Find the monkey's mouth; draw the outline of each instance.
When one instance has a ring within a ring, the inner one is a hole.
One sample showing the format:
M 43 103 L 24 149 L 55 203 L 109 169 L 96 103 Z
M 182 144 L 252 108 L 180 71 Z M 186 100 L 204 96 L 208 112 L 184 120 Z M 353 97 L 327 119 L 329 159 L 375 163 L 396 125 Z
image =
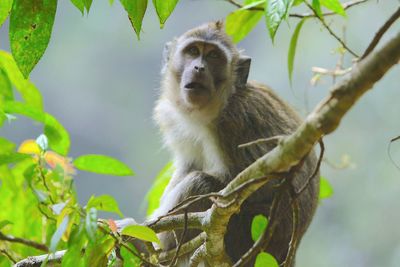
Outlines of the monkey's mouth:
M 184 86 L 185 90 L 190 91 L 201 91 L 206 89 L 206 88 L 203 84 L 196 82 L 191 82 L 189 83 Z

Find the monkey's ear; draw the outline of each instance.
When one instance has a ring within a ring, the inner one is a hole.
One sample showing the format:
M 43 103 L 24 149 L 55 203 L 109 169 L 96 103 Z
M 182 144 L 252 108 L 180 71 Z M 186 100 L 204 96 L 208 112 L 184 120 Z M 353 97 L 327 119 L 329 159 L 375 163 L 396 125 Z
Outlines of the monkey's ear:
M 168 63 L 170 59 L 173 48 L 175 46 L 176 40 L 174 39 L 175 40 L 166 43 L 163 50 L 162 59 L 162 63 L 161 74 L 164 74 L 167 68 Z
M 240 87 L 244 87 L 246 86 L 250 68 L 251 62 L 251 58 L 247 56 L 243 56 L 242 54 L 239 59 L 237 65 L 236 76 L 237 74 L 236 81 L 236 86 Z

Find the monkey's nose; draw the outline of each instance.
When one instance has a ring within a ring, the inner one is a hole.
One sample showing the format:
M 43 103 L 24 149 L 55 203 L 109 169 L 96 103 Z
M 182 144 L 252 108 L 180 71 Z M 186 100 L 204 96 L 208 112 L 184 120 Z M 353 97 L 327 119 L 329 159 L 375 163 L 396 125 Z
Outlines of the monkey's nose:
M 194 69 L 198 72 L 204 72 L 205 71 L 205 67 L 203 66 L 196 66 L 198 65 L 194 66 Z

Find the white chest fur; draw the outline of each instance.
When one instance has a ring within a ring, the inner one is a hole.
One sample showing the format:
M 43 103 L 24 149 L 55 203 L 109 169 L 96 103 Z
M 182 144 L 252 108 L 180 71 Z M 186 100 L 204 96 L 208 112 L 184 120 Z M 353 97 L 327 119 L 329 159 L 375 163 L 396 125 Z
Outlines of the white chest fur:
M 170 148 L 174 154 L 175 164 L 178 169 L 182 166 L 193 166 L 194 170 L 199 170 L 218 177 L 223 176 L 227 171 L 226 162 L 215 133 L 211 123 L 206 119 L 202 118 L 200 114 L 186 114 L 178 110 L 169 101 L 165 100 L 159 102 L 155 111 L 155 116 L 163 132 L 165 145 Z

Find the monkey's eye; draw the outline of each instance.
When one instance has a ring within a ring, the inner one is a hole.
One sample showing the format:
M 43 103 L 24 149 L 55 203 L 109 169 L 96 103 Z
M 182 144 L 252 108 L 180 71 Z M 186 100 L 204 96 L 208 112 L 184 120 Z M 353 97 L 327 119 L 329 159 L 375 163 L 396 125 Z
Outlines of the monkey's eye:
M 192 46 L 188 48 L 187 52 L 192 56 L 198 56 L 200 53 L 199 49 L 195 46 Z
M 218 51 L 214 50 L 210 51 L 212 52 L 209 52 L 207 56 L 210 58 L 215 59 L 221 58 L 220 57 L 220 53 Z

